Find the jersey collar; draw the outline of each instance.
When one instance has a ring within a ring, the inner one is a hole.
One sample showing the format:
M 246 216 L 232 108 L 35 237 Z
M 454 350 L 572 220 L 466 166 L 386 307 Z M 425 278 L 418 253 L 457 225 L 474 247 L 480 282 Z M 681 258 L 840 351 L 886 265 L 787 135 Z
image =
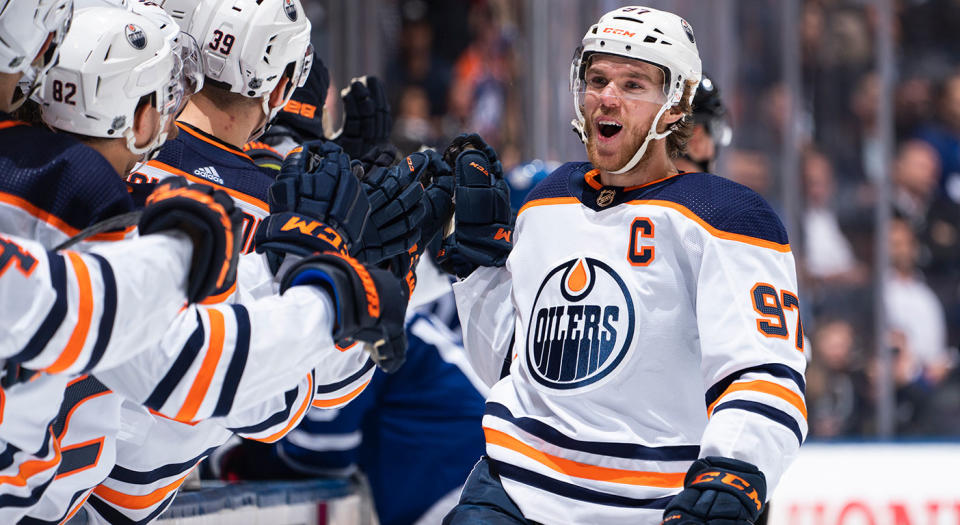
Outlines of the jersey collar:
M 211 134 L 207 133 L 192 125 L 182 121 L 177 121 L 176 124 L 182 131 L 196 138 L 249 161 L 253 162 L 251 158 L 239 148 L 225 142 Z
M 603 185 L 600 181 L 599 170 L 594 168 L 590 164 L 586 164 L 587 171 L 575 170 L 572 174 L 571 186 L 582 204 L 596 211 L 601 211 L 612 208 L 623 203 L 638 199 L 664 185 L 671 184 L 679 177 L 687 173 L 681 172 L 653 181 L 641 185 L 626 187 Z

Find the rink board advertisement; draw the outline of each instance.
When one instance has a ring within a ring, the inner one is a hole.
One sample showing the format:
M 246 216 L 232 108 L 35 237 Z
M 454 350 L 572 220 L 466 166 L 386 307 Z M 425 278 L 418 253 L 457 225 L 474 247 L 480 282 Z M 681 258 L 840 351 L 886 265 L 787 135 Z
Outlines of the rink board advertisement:
M 868 445 L 863 444 L 841 445 L 808 444 L 801 448 L 799 457 L 784 476 L 771 501 L 770 525 L 960 525 L 960 445 L 944 444 Z

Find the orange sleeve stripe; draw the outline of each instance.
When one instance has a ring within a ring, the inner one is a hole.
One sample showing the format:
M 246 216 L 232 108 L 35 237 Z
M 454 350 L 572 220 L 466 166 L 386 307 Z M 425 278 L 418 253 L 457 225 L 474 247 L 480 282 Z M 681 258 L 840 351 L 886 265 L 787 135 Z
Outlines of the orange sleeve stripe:
M 220 294 L 214 295 L 209 296 L 199 303 L 205 305 L 213 305 L 225 302 L 228 298 L 236 292 L 236 281 L 228 289 Z
M 302 416 L 310 405 L 310 401 L 313 396 L 314 388 L 312 373 L 307 376 L 308 382 L 308 392 L 304 400 L 292 419 L 288 421 L 287 425 L 281 430 L 265 438 L 251 438 L 255 441 L 268 443 L 272 443 L 278 440 L 287 434 L 296 424 L 300 422 Z
M 107 487 L 101 484 L 94 489 L 93 493 L 109 503 L 113 505 L 129 509 L 146 509 L 164 500 L 169 494 L 177 489 L 185 481 L 192 469 L 187 474 L 168 485 L 157 489 L 148 494 L 138 496 L 126 494 Z
M 318 399 L 313 401 L 312 406 L 319 408 L 332 408 L 346 403 L 353 399 L 363 392 L 371 380 L 368 380 L 358 387 L 358 388 L 343 396 L 331 399 Z
M 731 384 L 708 408 L 707 414 L 712 416 L 715 406 L 727 395 L 739 391 L 748 391 L 765 393 L 780 398 L 794 406 L 803 416 L 806 421 L 807 417 L 807 410 L 803 398 L 793 391 L 786 387 L 772 382 L 760 380 L 755 381 L 736 383 Z
M 209 341 L 205 355 L 195 379 L 181 408 L 174 418 L 176 421 L 187 422 L 192 421 L 196 415 L 205 397 L 211 383 L 223 351 L 225 335 L 224 320 L 223 314 L 218 310 L 212 308 L 207 310 L 210 322 Z
M 528 445 L 505 433 L 488 427 L 483 427 L 487 443 L 509 449 L 525 456 L 557 472 L 574 477 L 598 481 L 610 482 L 631 485 L 664 488 L 681 488 L 686 472 L 671 473 L 636 471 L 596 466 L 565 459 L 542 452 Z
M 159 161 L 150 160 L 147 165 L 166 172 L 172 175 L 181 176 L 192 182 L 208 185 L 224 191 L 234 198 L 251 204 L 261 209 L 266 213 L 269 213 L 269 206 L 266 202 L 228 187 L 217 184 L 209 180 L 193 175 L 174 167 Z
M 65 348 L 54 362 L 44 371 L 53 374 L 62 372 L 75 363 L 79 357 L 86 342 L 92 320 L 93 306 L 93 296 L 91 280 L 89 271 L 81 256 L 74 252 L 66 252 L 71 262 L 77 279 L 79 292 L 78 301 L 78 320 Z
M 8 120 L 6 121 L 0 122 L 0 130 L 6 129 L 14 127 L 29 125 L 26 122 L 13 120 Z
M 773 250 L 784 253 L 792 252 L 789 244 L 782 244 L 746 235 L 732 233 L 723 231 L 716 228 L 709 224 L 689 209 L 677 203 L 671 201 L 657 200 L 635 200 L 628 203 L 634 205 L 648 205 L 659 206 L 669 208 L 679 212 L 688 218 L 696 222 L 713 236 L 727 240 L 731 240 Z
M 80 509 L 88 499 L 92 491 L 90 488 L 84 496 L 80 498 L 73 508 L 67 515 L 59 525 L 64 525 L 68 523 L 71 519 Z
M 13 476 L 0 476 L 0 484 L 8 484 L 20 487 L 26 486 L 28 479 L 38 474 L 57 467 L 61 460 L 61 454 L 59 442 L 53 435 L 52 429 L 50 429 L 52 444 L 55 452 L 54 457 L 48 460 L 31 460 L 23 462 L 19 466 L 17 475 Z
M 130 235 L 130 234 L 136 230 L 136 226 L 130 226 L 121 230 L 104 232 L 93 235 L 86 240 L 89 241 L 119 241 L 127 239 Z
M 525 211 L 530 208 L 538 206 L 568 204 L 580 204 L 579 200 L 573 197 L 555 197 L 553 198 L 547 198 L 532 200 L 523 205 L 518 212 L 518 216 Z

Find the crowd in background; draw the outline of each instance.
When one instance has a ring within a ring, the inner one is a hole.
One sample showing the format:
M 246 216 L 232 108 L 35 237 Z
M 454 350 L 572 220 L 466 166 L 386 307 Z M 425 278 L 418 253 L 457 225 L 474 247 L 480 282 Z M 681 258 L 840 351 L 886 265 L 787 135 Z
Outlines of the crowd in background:
M 899 437 L 960 436 L 960 369 L 956 352 L 960 341 L 960 58 L 960 41 L 951 30 L 960 27 L 960 0 L 898 0 L 895 22 L 896 80 L 893 105 L 896 124 L 895 161 L 884 163 L 878 124 L 880 86 L 875 51 L 877 17 L 869 2 L 854 0 L 803 0 L 799 22 L 802 81 L 799 121 L 790 121 L 791 92 L 780 75 L 780 4 L 776 1 L 733 2 L 739 57 L 733 85 L 721 86 L 733 131 L 733 142 L 721 155 L 722 174 L 762 193 L 776 209 L 782 210 L 779 171 L 785 127 L 793 125 L 801 137 L 800 166 L 802 201 L 794 242 L 800 277 L 809 364 L 807 396 L 811 439 L 859 438 L 874 435 L 877 369 L 874 318 L 875 242 L 888 242 L 890 267 L 884 303 L 890 329 L 885 342 L 893 349 L 896 392 L 896 432 Z M 479 131 L 499 152 L 507 170 L 525 161 L 520 154 L 528 133 L 519 106 L 524 103 L 519 86 L 527 70 L 518 58 L 524 20 L 520 3 L 503 0 L 442 1 L 434 0 L 397 0 L 387 3 L 401 23 L 384 72 L 395 119 L 393 140 L 404 152 L 426 144 L 441 144 L 463 130 Z M 876 239 L 874 219 L 878 182 L 886 178 L 892 186 L 893 219 L 886 239 Z

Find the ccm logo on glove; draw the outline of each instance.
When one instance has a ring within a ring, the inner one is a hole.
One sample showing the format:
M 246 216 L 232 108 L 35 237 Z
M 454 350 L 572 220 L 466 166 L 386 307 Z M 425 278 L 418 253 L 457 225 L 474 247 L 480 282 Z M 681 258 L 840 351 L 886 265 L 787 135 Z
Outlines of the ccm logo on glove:
M 732 487 L 740 491 L 744 492 L 749 499 L 754 502 L 758 511 L 762 508 L 762 502 L 760 501 L 758 492 L 744 479 L 734 474 L 727 472 L 710 471 L 699 474 L 690 484 L 691 486 L 696 484 L 716 481 Z
M 280 229 L 285 232 L 296 229 L 303 234 L 319 238 L 328 242 L 342 254 L 346 254 L 347 250 L 340 235 L 332 228 L 318 221 L 313 221 L 308 222 L 298 217 L 291 217 Z M 315 232 L 319 227 L 320 229 Z

